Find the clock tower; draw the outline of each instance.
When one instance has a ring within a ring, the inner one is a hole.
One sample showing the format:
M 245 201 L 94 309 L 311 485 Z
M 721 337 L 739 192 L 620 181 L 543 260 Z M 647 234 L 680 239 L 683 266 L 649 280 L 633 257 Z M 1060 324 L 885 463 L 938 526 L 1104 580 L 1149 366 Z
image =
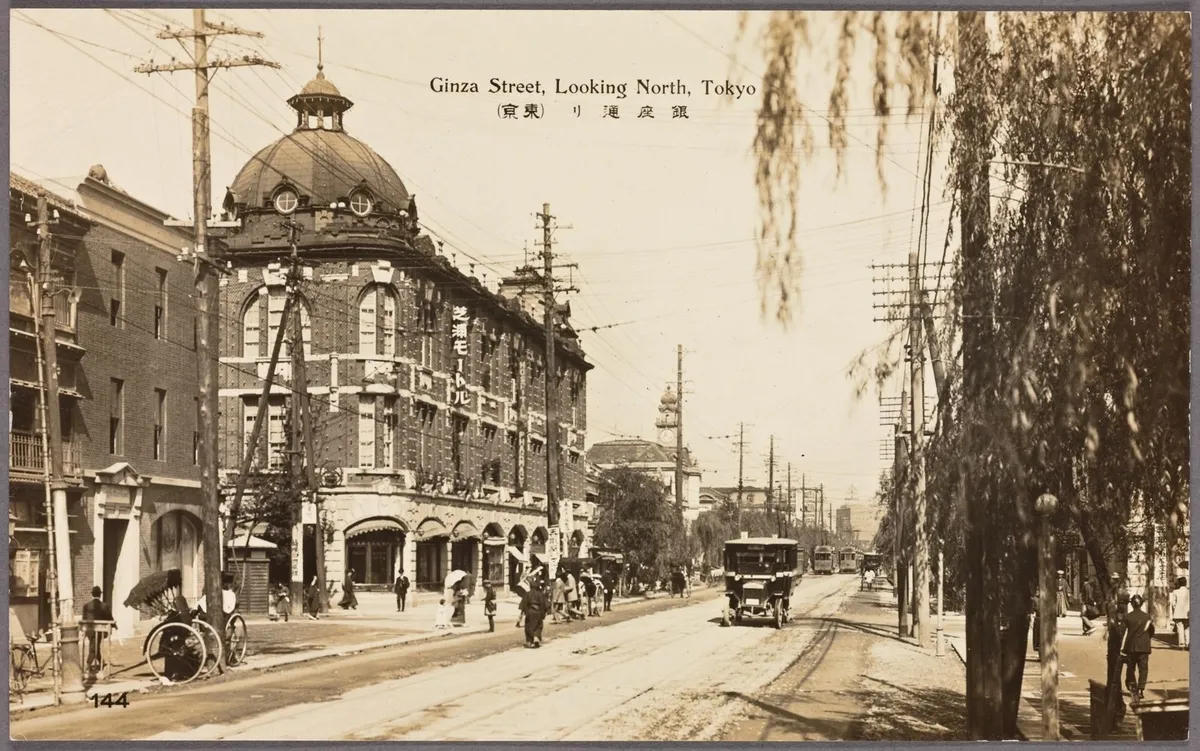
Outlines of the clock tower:
M 659 416 L 655 423 L 658 430 L 658 442 L 663 446 L 674 448 L 676 441 L 676 433 L 678 414 L 678 398 L 669 386 L 661 398 L 659 409 Z

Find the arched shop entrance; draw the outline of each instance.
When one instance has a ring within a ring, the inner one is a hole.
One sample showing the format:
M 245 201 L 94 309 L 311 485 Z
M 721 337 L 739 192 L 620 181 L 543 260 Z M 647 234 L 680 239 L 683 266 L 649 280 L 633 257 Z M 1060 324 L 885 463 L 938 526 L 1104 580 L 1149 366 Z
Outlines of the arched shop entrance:
M 579 558 L 585 540 L 585 536 L 582 530 L 576 529 L 571 535 L 568 547 L 568 558 Z
M 530 542 L 530 563 L 533 568 L 540 567 L 548 567 L 549 561 L 547 554 L 547 547 L 548 531 L 543 527 L 537 527 L 532 534 Z M 551 575 L 548 571 L 546 575 Z
M 455 525 L 451 533 L 451 570 L 459 570 L 467 572 L 472 578 L 472 586 L 478 583 L 477 565 L 479 561 L 479 551 L 481 536 L 474 524 L 468 521 L 462 521 Z
M 505 578 L 504 565 L 506 556 L 505 549 L 506 538 L 502 528 L 499 524 L 492 522 L 483 529 L 481 575 L 484 582 L 490 583 L 495 587 L 503 587 Z
M 407 530 L 401 521 L 390 517 L 375 517 L 358 521 L 345 530 L 345 557 L 347 569 L 354 569 L 354 584 L 366 586 L 392 587 L 395 573 L 402 559 Z
M 414 535 L 416 542 L 416 567 L 414 585 L 419 589 L 430 591 L 442 591 L 447 571 L 449 553 L 450 533 L 439 519 L 427 518 L 419 524 Z
M 528 559 L 524 549 L 528 535 L 526 528 L 518 523 L 510 530 L 507 540 L 508 544 L 506 550 L 508 554 L 508 587 L 515 590 L 518 586 L 528 563 Z

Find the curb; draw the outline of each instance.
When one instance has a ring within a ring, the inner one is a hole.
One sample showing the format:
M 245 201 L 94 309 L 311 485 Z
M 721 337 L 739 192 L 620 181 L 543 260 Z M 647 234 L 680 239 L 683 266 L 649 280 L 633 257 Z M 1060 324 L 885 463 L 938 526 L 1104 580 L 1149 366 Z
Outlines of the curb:
M 290 656 L 284 655 L 228 669 L 235 674 L 248 673 L 338 656 L 348 656 L 371 650 L 422 642 L 447 637 L 488 632 L 484 626 L 474 626 L 456 630 L 415 634 L 372 642 L 305 652 Z M 103 688 L 105 693 L 144 693 L 153 688 L 162 685 L 152 679 L 143 679 L 92 685 L 87 689 L 86 694 Z M 10 716 L 54 706 L 53 694 L 43 693 L 19 704 L 10 704 L 9 710 Z
M 487 632 L 486 626 L 478 625 L 451 630 L 412 634 L 371 642 L 304 652 L 294 655 L 281 655 L 228 669 L 234 673 L 246 673 L 308 662 L 331 657 L 349 656 L 367 651 L 428 641 L 442 638 Z M 103 689 L 105 693 L 115 694 L 124 693 L 144 693 L 162 684 L 152 679 L 143 679 L 92 685 L 85 690 L 85 695 Z M 54 706 L 52 691 L 36 695 L 22 703 L 10 704 L 9 710 L 10 717 Z M 613 605 L 634 603 L 665 597 L 670 593 L 653 593 L 646 596 L 614 599 Z

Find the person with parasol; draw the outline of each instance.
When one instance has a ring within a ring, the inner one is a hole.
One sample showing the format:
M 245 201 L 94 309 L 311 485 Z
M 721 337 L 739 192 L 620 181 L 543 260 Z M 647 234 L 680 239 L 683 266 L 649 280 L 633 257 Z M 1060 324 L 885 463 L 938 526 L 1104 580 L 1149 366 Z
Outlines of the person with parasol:
M 452 613 L 449 622 L 456 627 L 461 627 L 465 625 L 465 613 L 469 575 L 465 571 L 455 570 L 450 572 L 445 581 L 446 599 L 452 604 Z

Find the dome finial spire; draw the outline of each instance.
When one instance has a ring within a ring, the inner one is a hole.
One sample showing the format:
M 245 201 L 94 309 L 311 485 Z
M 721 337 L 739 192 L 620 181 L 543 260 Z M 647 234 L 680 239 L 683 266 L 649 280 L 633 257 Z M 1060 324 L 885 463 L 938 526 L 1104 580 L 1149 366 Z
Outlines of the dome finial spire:
M 322 29 L 319 25 L 318 30 L 318 77 L 323 77 L 323 42 Z

